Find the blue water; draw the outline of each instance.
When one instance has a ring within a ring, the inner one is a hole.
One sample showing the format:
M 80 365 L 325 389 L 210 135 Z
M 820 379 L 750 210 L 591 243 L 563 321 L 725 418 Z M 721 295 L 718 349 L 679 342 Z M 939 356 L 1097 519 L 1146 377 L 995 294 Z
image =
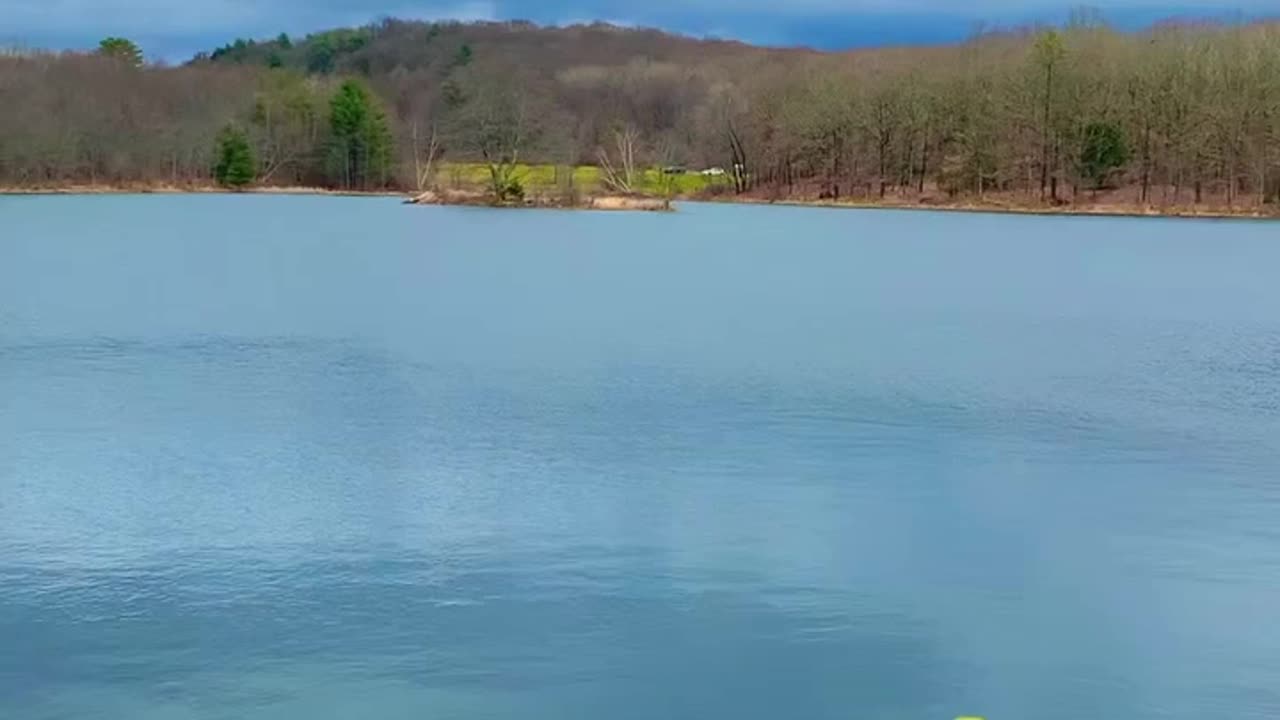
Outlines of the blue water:
M 280 197 L 0 198 L 0 719 L 343 719 L 647 720 L 656 718 L 935 720 L 971 713 L 1002 719 L 1275 719 L 1280 705 L 1280 225 L 1259 223 L 1027 217 L 688 205 L 675 214 L 601 214 L 402 207 L 393 200 Z

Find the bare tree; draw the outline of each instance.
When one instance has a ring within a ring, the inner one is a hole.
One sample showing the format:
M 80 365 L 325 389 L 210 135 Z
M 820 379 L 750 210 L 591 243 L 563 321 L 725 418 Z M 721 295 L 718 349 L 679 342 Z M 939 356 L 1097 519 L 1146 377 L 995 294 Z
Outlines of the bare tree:
M 606 186 L 616 192 L 630 194 L 636 190 L 636 159 L 637 147 L 640 141 L 639 131 L 628 124 L 614 130 L 613 134 L 615 159 L 611 159 L 609 151 L 602 145 L 597 151 L 597 158 Z
M 416 185 L 416 189 L 421 193 L 426 191 L 434 176 L 436 160 L 439 156 L 441 148 L 440 138 L 437 126 L 433 123 L 430 127 L 429 134 L 424 143 L 420 142 L 419 125 L 415 120 L 412 127 L 412 143 Z
M 489 177 L 489 191 L 494 202 L 507 202 L 522 199 L 524 190 L 520 175 L 520 165 L 523 154 L 540 150 L 548 132 L 548 124 L 553 113 L 538 96 L 534 95 L 518 71 L 508 66 L 499 65 L 469 72 L 461 85 L 452 119 L 452 134 L 458 147 L 485 163 Z
M 429 23 L 394 21 L 294 38 L 233 42 L 184 66 L 137 65 L 107 53 L 48 53 L 24 50 L 0 52 L 0 185 L 45 186 L 94 183 L 187 185 L 209 183 L 217 132 L 230 122 L 248 129 L 264 183 L 342 186 L 352 171 L 369 175 L 370 185 L 425 191 L 441 171 L 461 184 L 482 163 L 489 192 L 501 203 L 518 199 L 528 164 L 552 164 L 568 190 L 577 164 L 599 165 L 606 185 L 619 192 L 654 190 L 647 168 L 659 165 L 699 165 L 723 180 L 713 187 L 764 198 L 874 196 L 975 196 L 989 200 L 1077 201 L 1076 188 L 1104 184 L 1103 192 L 1135 202 L 1254 207 L 1280 202 L 1280 22 L 1165 24 L 1136 34 L 1112 30 L 1095 14 L 1079 13 L 1061 29 L 978 34 L 957 46 L 884 49 L 834 53 L 754 47 L 608 27 L 540 28 L 520 23 Z M 385 110 L 389 157 L 372 167 L 334 169 L 330 98 L 351 76 L 363 77 L 372 105 Z M 1128 150 L 1096 163 L 1099 138 Z

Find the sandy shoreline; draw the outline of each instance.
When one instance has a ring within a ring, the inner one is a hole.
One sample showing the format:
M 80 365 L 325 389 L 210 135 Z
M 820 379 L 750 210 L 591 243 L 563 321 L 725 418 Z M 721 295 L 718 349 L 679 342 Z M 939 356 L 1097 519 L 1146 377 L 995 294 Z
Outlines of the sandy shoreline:
M 1280 220 L 1280 207 L 1269 212 L 1256 208 L 1235 208 L 1180 206 L 1141 206 L 1133 204 L 1042 205 L 968 201 L 932 203 L 915 203 L 900 201 L 846 201 L 761 198 L 735 195 L 710 198 L 675 198 L 675 201 L 838 209 L 924 211 L 1053 216 L 1214 219 Z M 142 186 L 71 185 L 51 187 L 0 187 L 0 196 L 40 196 L 146 194 L 244 194 L 358 197 L 415 198 L 416 193 L 397 191 L 350 191 L 298 186 L 280 186 L 252 188 L 241 191 L 232 191 L 216 186 Z M 585 204 L 579 209 L 651 211 L 647 204 L 634 199 L 616 203 L 611 196 L 602 196 L 598 201 Z M 474 202 L 445 202 L 421 203 L 439 205 L 478 205 Z

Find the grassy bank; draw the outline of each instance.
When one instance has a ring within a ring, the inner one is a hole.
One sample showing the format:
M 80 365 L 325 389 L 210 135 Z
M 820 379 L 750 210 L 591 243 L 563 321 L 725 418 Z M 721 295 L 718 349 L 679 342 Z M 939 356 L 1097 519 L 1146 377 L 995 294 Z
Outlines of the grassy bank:
M 518 164 L 515 170 L 516 178 L 530 194 L 549 194 L 570 189 L 585 194 L 605 194 L 612 191 L 606 185 L 600 167 L 590 165 L 562 166 L 547 164 Z M 718 185 L 727 187 L 728 178 L 707 176 L 694 172 L 668 174 L 656 169 L 652 168 L 636 172 L 633 184 L 634 193 L 642 195 L 662 196 L 668 193 L 676 197 L 693 197 L 707 192 Z M 441 165 L 435 176 L 435 185 L 449 189 L 482 191 L 488 187 L 490 176 L 488 167 L 482 163 L 458 163 L 449 162 Z

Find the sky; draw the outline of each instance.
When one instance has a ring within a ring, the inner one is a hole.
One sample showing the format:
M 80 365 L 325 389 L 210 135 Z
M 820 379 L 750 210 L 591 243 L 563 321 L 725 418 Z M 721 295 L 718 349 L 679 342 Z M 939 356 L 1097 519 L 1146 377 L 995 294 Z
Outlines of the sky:
M 962 40 L 981 23 L 988 27 L 1062 21 L 1080 3 L 1061 0 L 0 0 L 0 46 L 67 49 L 91 47 L 103 36 L 120 35 L 139 41 L 150 58 L 176 60 L 240 37 L 264 38 L 367 23 L 381 18 L 487 20 L 525 19 L 544 24 L 567 24 L 600 20 L 621 24 L 654 27 L 699 36 L 730 38 L 768 45 L 800 45 L 828 49 Z M 1280 13 L 1279 0 L 1096 0 L 1090 4 L 1116 25 L 1134 29 L 1168 17 L 1210 17 L 1232 19 Z

